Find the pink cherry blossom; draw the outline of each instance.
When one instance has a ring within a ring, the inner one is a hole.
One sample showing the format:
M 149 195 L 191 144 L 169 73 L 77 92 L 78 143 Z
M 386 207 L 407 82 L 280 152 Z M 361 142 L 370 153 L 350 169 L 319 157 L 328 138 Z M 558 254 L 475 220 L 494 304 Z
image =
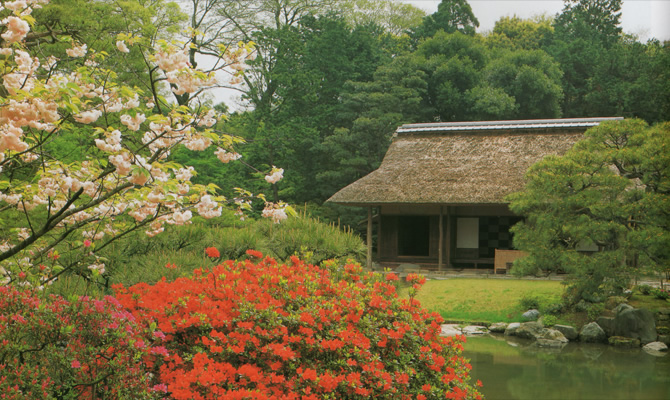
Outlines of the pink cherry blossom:
M 73 47 L 69 49 L 66 49 L 66 53 L 68 56 L 76 58 L 85 56 L 87 52 L 87 45 L 85 44 L 80 45 L 82 46 L 74 46 L 73 44 Z

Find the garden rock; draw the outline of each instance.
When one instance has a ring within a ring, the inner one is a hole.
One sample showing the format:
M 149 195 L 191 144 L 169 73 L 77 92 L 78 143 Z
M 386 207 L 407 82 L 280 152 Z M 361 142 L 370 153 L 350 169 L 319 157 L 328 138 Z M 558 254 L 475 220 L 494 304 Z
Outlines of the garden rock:
M 569 342 L 569 341 L 563 334 L 563 333 L 555 329 L 548 329 L 544 328 L 537 339 L 540 340 L 540 339 L 552 341 L 559 342 L 564 344 Z
M 651 350 L 655 351 L 666 352 L 668 351 L 668 347 L 665 343 L 659 342 L 653 342 L 646 344 L 644 347 L 645 350 Z
M 494 333 L 504 333 L 507 328 L 508 324 L 503 322 L 499 322 L 501 323 L 496 323 L 492 324 L 489 326 L 489 330 Z
M 466 335 L 481 335 L 489 332 L 488 328 L 484 326 L 467 326 L 461 329 L 462 333 Z
M 530 321 L 535 321 L 539 318 L 540 314 L 540 312 L 539 311 L 535 309 L 531 309 L 522 314 L 522 317 L 527 320 Z
M 606 342 L 607 338 L 606 334 L 600 326 L 595 322 L 591 322 L 583 327 L 579 334 L 580 341 L 590 343 L 602 343 Z
M 575 327 L 566 325 L 554 325 L 554 329 L 559 331 L 569 340 L 577 340 L 579 336 L 579 334 Z
M 634 309 L 633 307 L 629 305 L 624 303 L 619 305 L 613 310 L 615 313 L 617 315 L 626 310 L 629 310 Z
M 448 336 L 446 337 L 452 336 L 461 335 L 462 333 L 458 325 L 454 324 L 443 324 L 445 325 L 441 325 L 441 331 L 440 336 Z
M 616 316 L 614 320 L 614 335 L 635 338 L 639 338 L 642 344 L 646 344 L 657 340 L 657 335 L 655 321 L 653 314 L 649 310 L 643 309 L 637 309 L 631 308 L 621 310 Z
M 656 356 L 661 357 L 666 355 L 668 351 L 668 346 L 663 343 L 659 342 L 651 342 L 644 346 L 643 349 L 648 354 Z
M 666 345 L 670 345 L 670 335 L 659 335 L 657 340 L 666 344 Z
M 521 324 L 519 323 L 510 323 L 507 327 L 503 334 L 506 336 L 515 336 L 517 331 Z
M 536 339 L 542 335 L 544 329 L 541 323 L 537 322 L 528 322 L 524 323 L 521 323 L 519 328 L 516 331 L 516 336 L 521 338 L 532 339 Z
M 616 347 L 631 348 L 640 348 L 640 341 L 639 339 L 623 337 L 619 336 L 612 336 L 608 338 L 609 344 Z
M 615 334 L 614 323 L 614 319 L 615 318 L 611 317 L 599 316 L 596 321 L 600 327 L 604 330 L 607 336 L 614 336 Z

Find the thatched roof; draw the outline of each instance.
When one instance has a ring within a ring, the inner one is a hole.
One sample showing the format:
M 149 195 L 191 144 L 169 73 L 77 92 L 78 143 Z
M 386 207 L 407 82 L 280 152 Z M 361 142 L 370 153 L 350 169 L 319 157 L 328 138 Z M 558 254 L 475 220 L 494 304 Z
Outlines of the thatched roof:
M 524 174 L 531 165 L 550 154 L 563 154 L 579 140 L 586 129 L 610 118 L 591 118 L 587 119 L 568 119 L 421 124 L 402 125 L 397 131 L 394 139 L 379 169 L 344 188 L 331 197 L 328 201 L 346 205 L 416 204 L 502 204 L 506 195 L 522 189 L 524 185 Z

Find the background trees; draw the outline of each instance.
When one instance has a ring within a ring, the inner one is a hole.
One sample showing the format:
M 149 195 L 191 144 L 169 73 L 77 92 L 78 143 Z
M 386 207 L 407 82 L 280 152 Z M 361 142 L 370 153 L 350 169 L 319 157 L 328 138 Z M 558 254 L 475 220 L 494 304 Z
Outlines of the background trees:
M 518 261 L 519 273 L 533 273 L 536 268 L 546 271 L 564 271 L 570 273 L 570 302 L 582 300 L 598 301 L 609 295 L 620 293 L 630 281 L 644 271 L 668 271 L 670 264 L 670 154 L 670 127 L 668 123 L 651 126 L 640 120 L 630 120 L 604 123 L 587 131 L 584 139 L 564 156 L 547 158 L 533 166 L 528 173 L 528 183 L 525 190 L 510 197 L 510 209 L 528 218 L 513 228 L 516 247 L 530 252 L 530 256 Z
M 437 32 L 442 31 L 449 33 L 460 32 L 467 35 L 474 35 L 479 23 L 470 6 L 466 0 L 442 0 L 438 6 L 438 10 L 434 13 L 424 18 L 421 24 L 412 30 L 412 36 L 417 39 L 421 39 L 434 36 Z

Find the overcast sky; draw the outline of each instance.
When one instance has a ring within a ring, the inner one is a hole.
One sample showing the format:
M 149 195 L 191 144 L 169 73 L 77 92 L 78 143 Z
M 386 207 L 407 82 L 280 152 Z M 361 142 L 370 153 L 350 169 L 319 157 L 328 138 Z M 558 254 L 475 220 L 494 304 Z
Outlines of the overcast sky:
M 652 37 L 662 40 L 670 40 L 670 0 L 624 0 L 622 7 L 622 25 L 624 32 L 638 35 L 643 42 Z M 478 32 L 490 31 L 497 20 L 504 16 L 511 16 L 516 15 L 522 18 L 528 18 L 535 15 L 548 14 L 553 16 L 561 11 L 563 7 L 563 1 L 547 0 L 467 0 L 480 24 Z M 435 12 L 441 0 L 398 0 L 406 3 L 410 3 L 430 14 Z

